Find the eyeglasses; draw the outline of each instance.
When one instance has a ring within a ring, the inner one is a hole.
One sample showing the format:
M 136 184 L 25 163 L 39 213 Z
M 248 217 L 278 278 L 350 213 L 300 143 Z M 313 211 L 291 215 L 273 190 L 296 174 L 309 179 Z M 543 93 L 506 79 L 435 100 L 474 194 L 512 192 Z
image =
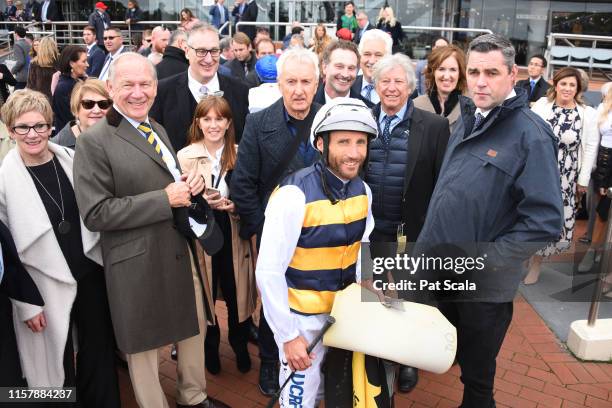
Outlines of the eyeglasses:
M 105 36 L 104 35 L 103 40 L 107 41 L 105 40 L 115 40 L 113 39 L 117 38 L 121 36 Z
M 88 110 L 93 109 L 96 104 L 101 110 L 105 110 L 109 108 L 112 104 L 112 100 L 106 99 L 104 100 L 95 101 L 93 100 L 82 100 L 80 103 L 82 107 Z
M 22 125 L 17 125 L 11 128 L 13 132 L 19 135 L 27 135 L 32 128 L 37 134 L 43 134 L 51 129 L 51 125 L 47 123 L 37 123 L 36 125 L 30 126 L 24 124 Z
M 212 58 L 218 58 L 220 54 L 221 50 L 219 48 L 215 48 L 209 49 L 201 48 L 197 49 L 188 45 L 190 47 L 189 48 L 193 49 L 197 57 L 202 58 L 206 57 L 209 53 L 210 54 Z

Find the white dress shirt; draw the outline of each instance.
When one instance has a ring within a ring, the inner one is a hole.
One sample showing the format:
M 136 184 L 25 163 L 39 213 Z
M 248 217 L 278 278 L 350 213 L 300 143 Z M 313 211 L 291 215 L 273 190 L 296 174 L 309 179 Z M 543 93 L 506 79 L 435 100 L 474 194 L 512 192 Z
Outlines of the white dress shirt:
M 201 92 L 202 85 L 207 87 L 209 93 L 216 92 L 220 90 L 220 86 L 217 73 L 213 77 L 208 83 L 200 83 L 192 76 L 191 71 L 191 68 L 188 69 L 188 87 L 194 98 L 198 103 L 204 95 Z

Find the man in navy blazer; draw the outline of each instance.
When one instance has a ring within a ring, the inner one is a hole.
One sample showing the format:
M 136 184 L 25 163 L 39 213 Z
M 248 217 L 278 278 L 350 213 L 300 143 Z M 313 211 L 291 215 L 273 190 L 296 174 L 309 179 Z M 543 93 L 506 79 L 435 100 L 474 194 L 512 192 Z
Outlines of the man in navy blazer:
M 227 34 L 229 31 L 228 29 L 229 25 L 222 30 L 220 29 L 226 22 L 230 21 L 230 15 L 228 9 L 224 4 L 224 0 L 216 0 L 214 5 L 212 5 L 209 11 L 209 15 L 211 16 L 211 24 L 220 30 L 220 34 L 223 35 Z
M 106 55 L 103 49 L 98 46 L 96 42 L 96 34 L 94 26 L 86 26 L 83 30 L 83 40 L 87 47 L 87 61 L 89 65 L 86 72 L 89 77 L 98 77 L 103 67 Z
M 272 191 L 285 176 L 310 165 L 318 158 L 318 154 L 309 142 L 309 135 L 313 119 L 321 105 L 312 102 L 319 78 L 318 61 L 315 54 L 303 48 L 295 48 L 284 52 L 277 62 L 278 76 L 278 85 L 283 97 L 267 108 L 248 116 L 232 179 L 232 199 L 240 216 L 240 236 L 244 239 L 260 239 L 264 222 L 264 211 Z M 272 395 L 279 389 L 278 374 L 278 349 L 262 309 L 260 316 L 258 343 L 261 362 L 259 377 L 259 389 L 265 395 Z
M 237 144 L 242 136 L 245 118 L 248 112 L 248 87 L 240 81 L 218 73 L 220 51 L 218 30 L 210 25 L 203 25 L 191 30 L 188 35 L 187 45 L 188 45 L 187 57 L 189 64 L 187 71 L 164 79 L 158 82 L 157 95 L 150 113 L 152 117 L 169 130 L 169 137 L 174 148 L 177 152 L 186 145 L 187 135 L 197 104 L 201 98 L 207 95 L 223 93 L 223 97 L 227 100 L 232 110 L 236 139 Z M 216 50 L 214 56 L 210 50 Z
M 527 90 L 528 100 L 531 103 L 535 102 L 542 97 L 545 96 L 550 86 L 548 82 L 544 79 L 543 74 L 547 66 L 547 62 L 544 56 L 540 54 L 536 54 L 531 57 L 528 66 L 528 78 L 517 82 L 515 86 Z
M 362 38 L 366 31 L 370 30 L 375 28 L 369 21 L 368 17 L 366 13 L 362 11 L 358 12 L 356 17 L 359 28 L 355 34 L 353 40 L 357 44 L 359 44 Z

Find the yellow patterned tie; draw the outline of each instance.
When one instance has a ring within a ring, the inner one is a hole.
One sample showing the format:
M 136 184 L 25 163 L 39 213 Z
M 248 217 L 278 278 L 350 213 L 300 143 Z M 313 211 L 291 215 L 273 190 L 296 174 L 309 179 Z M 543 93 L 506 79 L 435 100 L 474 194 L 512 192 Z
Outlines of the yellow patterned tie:
M 151 127 L 148 123 L 144 122 L 142 122 L 138 127 L 138 129 L 145 133 L 147 142 L 152 145 L 155 150 L 160 156 L 165 162 L 165 158 L 161 149 L 161 147 L 154 135 Z

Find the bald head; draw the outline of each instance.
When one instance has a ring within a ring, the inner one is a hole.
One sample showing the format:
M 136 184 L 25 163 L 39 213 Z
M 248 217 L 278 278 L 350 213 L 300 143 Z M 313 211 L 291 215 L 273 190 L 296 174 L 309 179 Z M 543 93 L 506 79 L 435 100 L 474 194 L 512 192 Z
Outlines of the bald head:
M 147 120 L 149 111 L 155 99 L 157 87 L 156 72 L 152 63 L 145 57 L 136 53 L 131 52 L 121 54 L 111 64 L 107 86 L 109 93 L 113 100 L 115 106 L 119 109 L 122 114 L 131 119 L 140 122 Z

